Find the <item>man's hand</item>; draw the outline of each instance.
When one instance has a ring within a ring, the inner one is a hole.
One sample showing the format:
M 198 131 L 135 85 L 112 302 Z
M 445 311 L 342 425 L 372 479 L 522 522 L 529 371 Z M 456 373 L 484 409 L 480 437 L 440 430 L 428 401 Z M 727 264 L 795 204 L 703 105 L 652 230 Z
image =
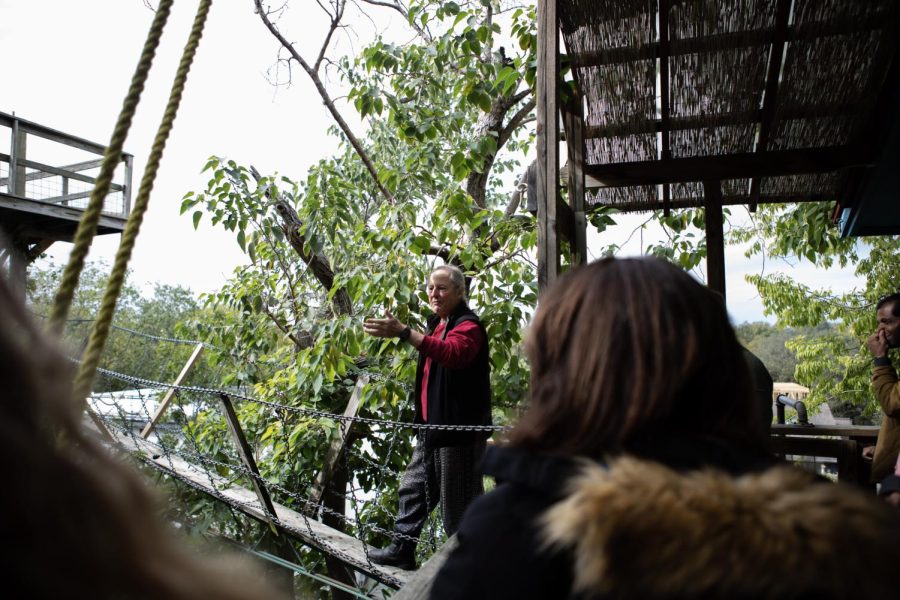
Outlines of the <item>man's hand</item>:
M 885 357 L 887 353 L 888 345 L 887 339 L 884 331 L 880 329 L 870 336 L 867 341 L 867 345 L 871 353 L 877 358 Z
M 383 319 L 373 318 L 366 319 L 363 324 L 363 329 L 365 333 L 377 337 L 383 338 L 398 337 L 406 327 L 387 310 L 386 315 Z
M 865 446 L 862 450 L 861 455 L 863 460 L 867 462 L 872 462 L 874 458 L 875 445 Z

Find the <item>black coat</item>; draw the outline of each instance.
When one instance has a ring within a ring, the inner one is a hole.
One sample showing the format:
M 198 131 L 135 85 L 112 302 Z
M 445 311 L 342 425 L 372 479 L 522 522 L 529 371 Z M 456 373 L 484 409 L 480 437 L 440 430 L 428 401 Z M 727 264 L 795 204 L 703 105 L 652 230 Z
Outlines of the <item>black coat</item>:
M 463 302 L 449 316 L 444 332 L 444 336 L 464 320 L 474 322 L 480 329 L 484 340 L 475 358 L 468 366 L 458 369 L 447 368 L 432 359 L 428 379 L 428 424 L 453 425 L 492 425 L 489 346 L 486 330 L 476 315 Z M 466 445 L 490 436 L 492 431 L 451 431 L 426 429 L 424 433 L 425 446 L 429 448 Z M 415 412 L 414 424 L 424 424 L 420 402 L 425 357 L 419 353 L 413 397 Z M 435 315 L 428 319 L 426 334 L 431 334 L 440 322 L 440 318 Z
M 482 464 L 483 473 L 496 479 L 498 484 L 491 492 L 476 499 L 466 512 L 457 534 L 459 546 L 451 555 L 434 581 L 431 599 L 538 599 L 569 598 L 574 574 L 573 557 L 568 550 L 549 551 L 542 549 L 536 522 L 549 508 L 567 495 L 567 484 L 582 468 L 585 459 L 533 454 L 502 447 L 488 448 Z M 689 469 L 712 465 L 736 473 L 767 467 L 771 462 L 747 457 L 713 440 L 686 440 L 662 435 L 637 450 L 643 456 L 656 457 L 678 469 Z

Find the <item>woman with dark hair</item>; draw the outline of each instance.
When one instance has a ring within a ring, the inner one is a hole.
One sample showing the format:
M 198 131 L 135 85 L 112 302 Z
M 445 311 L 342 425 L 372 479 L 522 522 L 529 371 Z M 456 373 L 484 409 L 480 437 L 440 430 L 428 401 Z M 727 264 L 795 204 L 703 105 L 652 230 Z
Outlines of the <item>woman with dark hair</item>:
M 831 597 L 896 595 L 894 587 L 871 573 L 897 565 L 900 517 L 857 491 L 815 482 L 799 471 L 773 466 L 743 354 L 720 298 L 676 267 L 656 259 L 607 259 L 571 271 L 543 296 L 525 343 L 532 369 L 529 407 L 502 447 L 488 449 L 482 470 L 497 480 L 497 487 L 470 506 L 457 533 L 458 543 L 432 584 L 432 598 L 540 598 Z
M 159 517 L 159 503 L 139 474 L 96 441 L 83 425 L 84 407 L 72 400 L 73 369 L 54 344 L 47 340 L 30 319 L 23 306 L 0 273 L 0 413 L 0 453 L 5 459 L 5 487 L 0 505 L 3 517 L 0 534 L 5 550 L 2 571 L 3 587 L 21 598 L 106 598 L 199 600 L 204 599 L 241 600 L 280 597 L 249 564 L 235 558 L 202 559 L 176 539 Z

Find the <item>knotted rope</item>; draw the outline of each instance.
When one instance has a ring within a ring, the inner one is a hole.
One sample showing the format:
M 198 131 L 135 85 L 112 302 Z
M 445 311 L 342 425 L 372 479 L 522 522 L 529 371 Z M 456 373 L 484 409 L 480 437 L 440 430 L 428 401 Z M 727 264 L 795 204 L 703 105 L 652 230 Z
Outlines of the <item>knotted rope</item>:
M 201 37 L 212 0 L 201 0 L 171 88 L 169 99 L 148 158 L 148 163 L 141 181 L 139 192 L 123 233 L 99 312 L 97 316 L 74 383 L 75 400 L 81 402 L 89 394 L 93 378 L 109 333 L 119 294 L 127 273 L 127 266 L 148 205 L 158 168 L 181 101 L 185 84 Z

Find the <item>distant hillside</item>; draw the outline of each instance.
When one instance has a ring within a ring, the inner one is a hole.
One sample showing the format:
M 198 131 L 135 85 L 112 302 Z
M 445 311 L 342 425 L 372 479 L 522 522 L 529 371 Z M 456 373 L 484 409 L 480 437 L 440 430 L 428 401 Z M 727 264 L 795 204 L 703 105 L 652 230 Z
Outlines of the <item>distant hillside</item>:
M 794 371 L 797 364 L 797 357 L 785 347 L 785 342 L 801 335 L 813 337 L 834 331 L 834 327 L 827 323 L 814 328 L 779 328 L 765 322 L 753 322 L 740 324 L 735 329 L 740 341 L 763 361 L 775 381 L 788 382 L 796 382 Z

